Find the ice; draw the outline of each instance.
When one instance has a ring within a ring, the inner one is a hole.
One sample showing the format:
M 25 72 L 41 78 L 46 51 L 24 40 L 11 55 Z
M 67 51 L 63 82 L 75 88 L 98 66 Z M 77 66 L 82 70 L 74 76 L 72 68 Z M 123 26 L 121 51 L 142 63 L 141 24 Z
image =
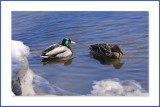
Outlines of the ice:
M 12 49 L 11 47 L 12 53 L 12 58 L 15 58 L 16 60 L 23 61 L 24 58 L 28 56 L 30 52 L 28 51 L 30 51 L 29 47 L 23 44 L 23 42 L 14 40 L 11 41 L 11 45 Z
M 35 74 L 34 73 L 33 79 L 33 83 L 34 89 L 36 93 L 38 96 L 43 95 L 47 96 L 50 95 L 66 96 L 77 96 L 78 94 L 64 90 L 58 87 L 54 86 L 54 85 L 49 83 L 46 79 L 42 78 L 42 77 Z
M 91 87 L 93 87 L 93 89 L 89 95 L 94 96 L 148 96 L 148 95 L 147 91 L 143 89 L 139 83 L 133 80 L 121 80 L 117 78 L 113 78 L 115 79 L 106 79 L 98 81 L 96 81 L 92 84 L 95 84 Z
M 29 65 L 27 57 L 29 55 L 29 51 L 30 51 L 28 46 L 24 45 L 23 42 L 19 41 L 12 40 L 11 43 L 11 47 L 12 63 L 12 91 L 15 93 L 13 94 L 27 96 L 31 95 L 35 95 L 35 93 L 33 89 L 32 83 L 33 77 L 33 73 L 31 69 L 30 70 Z

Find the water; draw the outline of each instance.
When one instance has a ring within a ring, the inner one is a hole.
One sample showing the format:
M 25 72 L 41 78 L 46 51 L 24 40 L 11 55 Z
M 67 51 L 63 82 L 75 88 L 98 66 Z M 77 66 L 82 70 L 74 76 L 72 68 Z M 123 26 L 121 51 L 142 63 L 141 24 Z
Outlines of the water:
M 148 12 L 113 12 L 96 12 L 92 11 L 66 12 L 54 12 L 48 11 L 40 12 L 33 12 L 13 11 L 12 14 L 12 39 L 22 41 L 26 45 L 30 47 L 31 52 L 28 58 L 30 66 L 33 72 L 43 77 L 51 83 L 65 90 L 80 94 L 88 94 L 92 90 L 93 82 L 96 81 L 100 81 L 106 79 L 118 78 L 122 80 L 134 80 L 140 83 L 143 89 L 149 91 L 149 79 L 148 46 L 148 42 L 149 37 L 148 32 Z M 42 51 L 46 48 L 54 43 L 61 43 L 62 39 L 67 37 L 76 42 L 76 44 L 71 45 L 74 52 L 73 56 L 71 56 L 75 59 L 66 65 L 62 64 L 56 64 L 51 63 L 44 65 L 40 56 Z M 127 53 L 122 58 L 120 62 L 110 62 L 104 63 L 97 60 L 89 53 L 89 45 L 97 43 L 112 43 L 121 45 L 124 53 Z M 113 63 L 118 65 L 113 65 Z

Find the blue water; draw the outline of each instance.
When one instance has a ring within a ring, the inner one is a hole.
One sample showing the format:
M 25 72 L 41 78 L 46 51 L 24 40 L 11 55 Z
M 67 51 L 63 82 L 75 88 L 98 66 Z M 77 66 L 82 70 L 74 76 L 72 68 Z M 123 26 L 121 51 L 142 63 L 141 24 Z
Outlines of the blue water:
M 65 90 L 81 94 L 85 94 L 89 93 L 92 89 L 93 81 L 97 81 L 101 80 L 106 79 L 118 78 L 122 80 L 135 80 L 140 83 L 145 90 L 149 91 L 149 65 L 148 58 L 149 54 L 148 45 L 149 39 L 148 26 L 148 12 L 124 12 L 120 12 L 95 11 L 74 11 L 76 12 L 69 11 L 61 12 L 43 11 L 35 12 L 13 11 L 12 14 L 12 39 L 22 41 L 26 45 L 30 47 L 31 52 L 28 58 L 30 66 L 34 73 L 36 73 L 46 79 L 51 83 Z M 68 65 L 51 63 L 46 64 L 46 65 L 42 63 L 41 52 L 46 48 L 54 43 L 61 43 L 62 39 L 67 37 L 76 42 L 76 44 L 71 45 L 74 52 L 73 56 L 74 60 L 69 63 Z M 122 49 L 125 54 L 120 61 L 110 62 L 105 63 L 93 58 L 90 54 L 89 45 L 97 43 L 108 43 L 119 44 L 122 48 Z

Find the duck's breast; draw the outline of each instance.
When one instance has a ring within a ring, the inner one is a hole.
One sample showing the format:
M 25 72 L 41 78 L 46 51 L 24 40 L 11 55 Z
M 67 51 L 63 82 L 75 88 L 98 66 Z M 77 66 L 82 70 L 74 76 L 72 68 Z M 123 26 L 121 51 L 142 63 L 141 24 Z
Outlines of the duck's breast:
M 112 52 L 112 58 L 117 59 L 122 57 L 122 54 L 117 52 Z

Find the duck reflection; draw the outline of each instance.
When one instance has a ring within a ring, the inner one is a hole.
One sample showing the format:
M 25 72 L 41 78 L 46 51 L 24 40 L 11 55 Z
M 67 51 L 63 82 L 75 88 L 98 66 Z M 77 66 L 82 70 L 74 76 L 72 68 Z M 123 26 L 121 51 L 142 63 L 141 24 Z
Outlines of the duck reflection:
M 96 56 L 93 55 L 93 58 L 99 61 L 100 61 L 101 64 L 106 65 L 114 65 L 112 66 L 116 69 L 120 69 L 123 65 L 124 63 L 119 62 L 121 61 L 121 58 L 116 59 L 108 58 L 104 58 Z
M 66 66 L 72 64 L 72 62 L 76 57 L 72 58 L 62 59 L 48 58 L 41 59 L 43 60 L 41 61 L 43 64 L 44 65 L 53 65 L 62 64 Z

